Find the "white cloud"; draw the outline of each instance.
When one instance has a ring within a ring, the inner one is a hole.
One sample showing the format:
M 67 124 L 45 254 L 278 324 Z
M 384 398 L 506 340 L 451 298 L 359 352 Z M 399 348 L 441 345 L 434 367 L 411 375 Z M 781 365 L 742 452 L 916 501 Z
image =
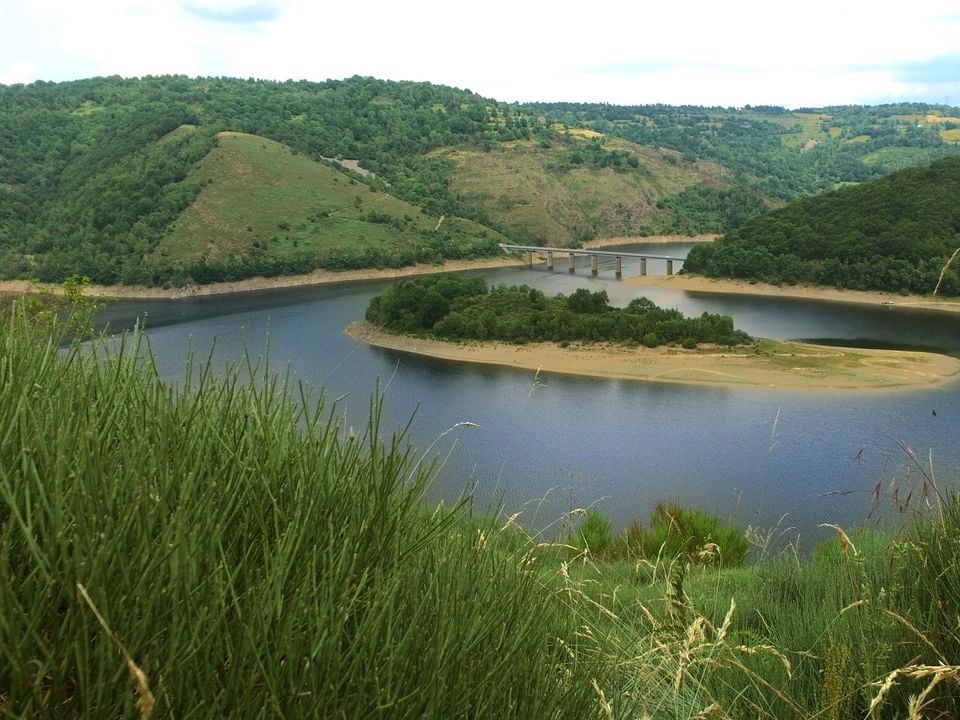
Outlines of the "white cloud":
M 155 0 L 102 0 L 92 4 L 61 0 L 35 0 L 5 8 L 0 23 L 0 69 L 23 80 L 46 79 L 60 80 L 99 74 L 143 75 L 172 73 L 322 80 L 360 74 L 385 78 L 423 80 L 465 87 L 502 100 L 558 99 L 628 103 L 658 102 L 732 105 L 772 103 L 793 106 L 895 99 L 930 99 L 925 93 L 960 81 L 960 64 L 935 82 L 907 79 L 896 74 L 898 66 L 960 53 L 960 23 L 953 0 L 923 0 L 904 9 L 881 6 L 874 1 L 852 0 L 821 7 L 786 7 L 763 0 L 704 1 L 653 3 L 621 0 L 571 8 L 505 0 L 469 5 L 431 0 L 371 0 L 362 5 L 285 0 Z
M 215 22 L 245 24 L 275 21 L 280 18 L 281 12 L 277 4 L 268 0 L 258 0 L 239 5 L 234 2 L 223 2 L 219 0 L 188 0 L 181 3 L 181 7 L 187 12 L 207 21 Z
M 37 69 L 36 65 L 28 61 L 18 61 L 7 67 L 0 69 L 0 85 L 9 85 L 32 82 L 36 77 Z

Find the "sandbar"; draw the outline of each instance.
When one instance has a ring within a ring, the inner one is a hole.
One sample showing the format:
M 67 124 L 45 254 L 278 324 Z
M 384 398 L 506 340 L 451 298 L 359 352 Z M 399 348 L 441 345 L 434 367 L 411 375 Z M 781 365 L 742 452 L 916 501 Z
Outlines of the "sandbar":
M 733 348 L 703 347 L 693 350 L 672 347 L 646 348 L 604 343 L 587 344 L 572 343 L 566 348 L 554 343 L 536 343 L 517 345 L 501 342 L 452 342 L 388 333 L 364 321 L 349 324 L 345 331 L 356 340 L 381 348 L 448 360 L 523 368 L 539 373 L 558 373 L 627 380 L 792 390 L 890 390 L 937 386 L 960 376 L 960 359 L 934 353 L 818 346 L 811 344 L 762 340 L 755 345 Z

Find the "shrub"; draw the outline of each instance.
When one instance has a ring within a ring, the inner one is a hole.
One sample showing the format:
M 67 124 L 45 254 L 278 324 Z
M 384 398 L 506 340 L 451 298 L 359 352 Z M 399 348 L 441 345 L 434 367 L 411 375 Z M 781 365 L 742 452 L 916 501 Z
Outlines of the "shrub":
M 598 508 L 591 508 L 587 513 L 584 519 L 572 538 L 570 544 L 576 547 L 587 551 L 595 555 L 602 555 L 612 546 L 613 538 L 610 524 Z
M 665 504 L 659 503 L 652 512 L 649 527 L 644 527 L 636 520 L 628 527 L 621 541 L 621 554 L 653 560 L 659 557 L 669 558 L 683 556 L 695 564 L 721 565 L 731 567 L 741 565 L 749 551 L 750 545 L 739 527 L 732 523 L 724 522 L 713 512 L 692 508 L 685 508 L 674 502 Z

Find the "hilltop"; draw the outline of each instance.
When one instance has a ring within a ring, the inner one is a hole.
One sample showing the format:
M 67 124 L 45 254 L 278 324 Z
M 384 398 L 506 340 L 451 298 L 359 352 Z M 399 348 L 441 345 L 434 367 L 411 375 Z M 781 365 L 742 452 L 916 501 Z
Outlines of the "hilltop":
M 565 245 L 600 237 L 724 231 L 797 199 L 959 153 L 960 111 L 945 106 L 901 105 L 791 110 L 765 107 L 717 108 L 504 103 L 453 87 L 358 77 L 321 83 L 175 77 L 111 78 L 0 87 L 0 277 L 59 281 L 76 272 L 102 284 L 177 284 L 331 268 L 376 267 L 495 253 L 498 239 Z

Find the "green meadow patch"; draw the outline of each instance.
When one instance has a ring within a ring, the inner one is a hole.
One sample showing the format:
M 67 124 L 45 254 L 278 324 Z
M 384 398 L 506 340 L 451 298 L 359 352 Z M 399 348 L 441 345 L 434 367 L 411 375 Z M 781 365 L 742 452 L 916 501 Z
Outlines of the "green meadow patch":
M 265 138 L 239 133 L 221 133 L 217 145 L 192 172 L 205 185 L 192 205 L 188 207 L 148 259 L 156 265 L 177 267 L 197 279 L 196 266 L 234 268 L 234 274 L 259 274 L 269 274 L 272 266 L 288 267 L 293 259 L 304 271 L 318 267 L 381 267 L 491 254 L 505 237 L 468 219 L 434 217 L 382 190 L 372 179 L 369 184 Z

